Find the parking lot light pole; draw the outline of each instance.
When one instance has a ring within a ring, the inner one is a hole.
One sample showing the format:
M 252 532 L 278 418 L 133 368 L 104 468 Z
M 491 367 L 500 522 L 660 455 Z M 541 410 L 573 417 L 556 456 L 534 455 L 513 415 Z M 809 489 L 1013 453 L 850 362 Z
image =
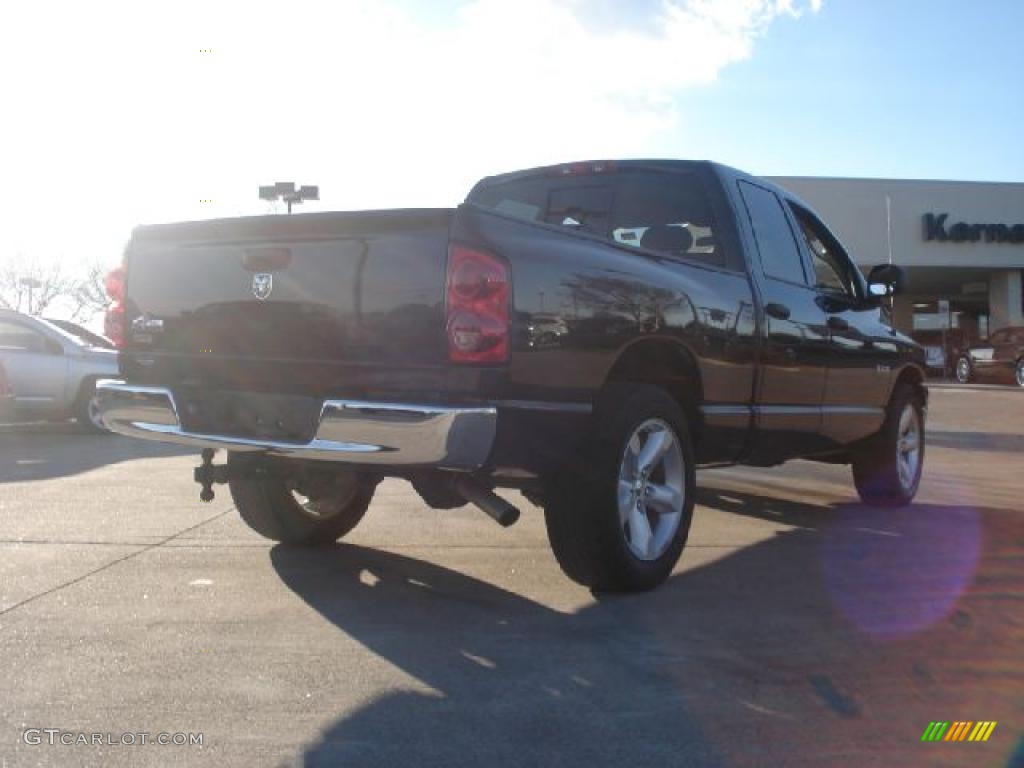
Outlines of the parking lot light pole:
M 293 204 L 299 204 L 307 200 L 319 200 L 319 186 L 300 186 L 297 190 L 294 182 L 278 182 L 273 185 L 259 186 L 259 195 L 260 199 L 271 201 L 283 200 L 287 205 L 287 212 L 291 215 Z
M 28 287 L 28 314 L 32 314 L 33 304 L 33 289 L 41 287 L 41 282 L 37 279 L 29 277 L 23 277 L 18 280 L 20 286 Z

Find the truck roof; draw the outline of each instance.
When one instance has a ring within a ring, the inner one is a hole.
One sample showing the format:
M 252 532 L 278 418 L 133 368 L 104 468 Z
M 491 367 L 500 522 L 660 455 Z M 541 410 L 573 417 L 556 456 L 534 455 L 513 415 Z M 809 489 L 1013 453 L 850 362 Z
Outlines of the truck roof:
M 539 176 L 561 177 L 585 175 L 598 175 L 626 170 L 649 170 L 690 171 L 705 168 L 724 180 L 735 179 L 744 179 L 771 189 L 781 196 L 795 201 L 807 209 L 812 208 L 790 191 L 762 177 L 757 177 L 730 166 L 707 160 L 695 160 L 660 158 L 649 159 L 603 160 L 589 160 L 542 166 L 483 177 L 474 187 L 470 194 L 479 188 L 521 179 Z
M 700 161 L 672 159 L 630 159 L 626 160 L 592 160 L 568 162 L 519 170 L 482 177 L 475 187 L 484 186 L 537 176 L 549 176 L 553 177 L 609 173 L 624 170 L 692 170 L 702 166 L 707 167 L 713 165 L 708 161 Z

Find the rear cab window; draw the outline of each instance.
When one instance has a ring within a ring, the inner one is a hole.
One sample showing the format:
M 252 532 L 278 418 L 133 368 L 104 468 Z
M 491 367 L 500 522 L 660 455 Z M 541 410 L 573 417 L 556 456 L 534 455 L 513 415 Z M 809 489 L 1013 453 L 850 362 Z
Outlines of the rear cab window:
M 693 260 L 720 267 L 724 265 L 721 249 L 717 246 L 711 208 L 705 192 L 695 173 L 642 172 L 622 175 L 617 179 L 615 204 L 612 211 L 611 238 L 620 244 L 642 248 L 675 257 Z
M 626 247 L 640 249 L 718 267 L 725 267 L 724 250 L 718 246 L 711 205 L 697 173 L 690 171 L 623 170 L 614 172 L 566 177 L 528 176 L 481 186 L 471 193 L 468 202 L 504 215 L 596 236 Z
M 608 237 L 613 191 L 613 187 L 606 176 L 587 176 L 564 178 L 551 178 L 544 176 L 528 176 L 477 188 L 471 194 L 468 202 L 504 215 L 525 220 L 584 232 L 603 237 Z

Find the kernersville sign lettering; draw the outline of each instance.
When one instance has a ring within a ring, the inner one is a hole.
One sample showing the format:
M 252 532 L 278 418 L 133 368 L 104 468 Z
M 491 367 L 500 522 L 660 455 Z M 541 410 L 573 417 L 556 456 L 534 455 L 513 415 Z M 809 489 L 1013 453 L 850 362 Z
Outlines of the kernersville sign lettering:
M 964 243 L 997 243 L 1024 244 L 1024 223 L 1013 224 L 997 223 L 978 223 L 958 222 L 947 225 L 948 213 L 926 213 L 923 218 L 924 232 L 924 240 L 929 241 Z

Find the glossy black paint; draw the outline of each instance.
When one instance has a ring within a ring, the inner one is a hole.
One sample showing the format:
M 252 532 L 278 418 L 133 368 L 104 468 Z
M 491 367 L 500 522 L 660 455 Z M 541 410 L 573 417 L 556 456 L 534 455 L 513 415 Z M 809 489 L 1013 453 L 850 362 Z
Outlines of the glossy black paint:
M 254 391 L 326 397 L 333 395 L 399 397 L 411 394 L 435 399 L 448 388 L 443 332 L 443 288 L 451 210 L 298 215 L 190 223 L 137 230 L 127 258 L 128 328 L 141 315 L 162 320 L 162 330 L 129 331 L 128 352 L 122 356 L 123 371 L 132 380 L 222 390 Z M 270 295 L 262 301 L 254 293 L 256 269 L 272 276 Z
M 137 229 L 127 255 L 128 328 L 137 319 L 162 321 L 162 328 L 131 331 L 120 364 L 128 381 L 169 386 L 195 402 L 219 402 L 235 392 L 286 398 L 358 397 L 402 401 L 496 404 L 499 410 L 498 438 L 489 464 L 503 482 L 552 471 L 575 458 L 589 433 L 594 405 L 610 378 L 655 377 L 690 409 L 701 461 L 772 463 L 800 455 L 832 452 L 876 430 L 896 377 L 924 366 L 921 349 L 883 324 L 876 301 L 831 302 L 812 287 L 768 280 L 761 270 L 756 237 L 737 188 L 741 180 L 767 187 L 782 200 L 796 200 L 781 190 L 721 165 L 675 161 L 629 161 L 616 166 L 629 171 L 697 174 L 710 203 L 721 268 L 618 243 L 589 232 L 523 220 L 467 203 L 456 209 L 314 214 L 189 223 Z M 506 365 L 456 365 L 446 362 L 444 290 L 446 255 L 450 241 L 487 251 L 509 262 L 512 279 L 510 359 Z M 255 274 L 272 274 L 272 290 L 264 300 L 256 296 Z M 217 428 L 216 407 L 200 413 L 204 428 Z M 304 409 L 294 429 L 309 430 Z M 786 309 L 768 316 L 767 303 Z

